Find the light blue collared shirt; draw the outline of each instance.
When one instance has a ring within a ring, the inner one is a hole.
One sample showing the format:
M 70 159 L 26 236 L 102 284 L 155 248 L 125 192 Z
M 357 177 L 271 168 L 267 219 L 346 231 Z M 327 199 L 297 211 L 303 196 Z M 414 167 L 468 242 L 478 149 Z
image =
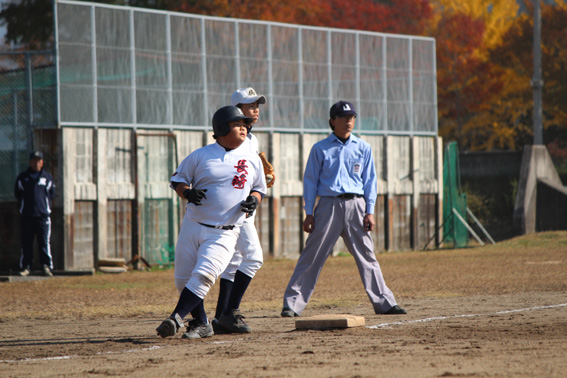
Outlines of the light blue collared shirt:
M 354 193 L 364 196 L 366 203 L 366 214 L 373 214 L 377 195 L 377 181 L 374 160 L 370 145 L 359 138 L 351 134 L 349 139 L 344 145 L 333 133 L 325 139 L 316 143 L 312 148 L 305 168 L 303 184 L 305 209 L 307 215 L 312 215 L 317 196 L 330 196 L 334 197 L 346 193 Z

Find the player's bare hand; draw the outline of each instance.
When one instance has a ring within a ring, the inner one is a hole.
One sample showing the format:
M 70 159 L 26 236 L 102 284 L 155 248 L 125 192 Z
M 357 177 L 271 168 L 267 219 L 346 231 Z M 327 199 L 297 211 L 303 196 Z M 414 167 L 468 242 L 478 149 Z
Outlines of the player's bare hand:
M 258 206 L 259 202 L 256 196 L 250 195 L 249 195 L 244 202 L 243 200 L 240 205 L 243 207 L 242 211 L 246 213 L 246 217 L 250 217 Z
M 314 219 L 313 215 L 307 215 L 303 223 L 303 228 L 304 232 L 308 233 L 312 233 L 314 229 Z
M 368 232 L 373 230 L 375 226 L 375 223 L 373 214 L 366 214 L 363 220 L 364 229 Z
M 197 206 L 203 205 L 201 203 L 202 198 L 203 199 L 207 199 L 207 197 L 205 193 L 208 189 L 203 189 L 203 190 L 192 188 L 194 189 L 187 189 L 183 192 L 183 196 L 187 199 L 189 203 L 192 203 Z

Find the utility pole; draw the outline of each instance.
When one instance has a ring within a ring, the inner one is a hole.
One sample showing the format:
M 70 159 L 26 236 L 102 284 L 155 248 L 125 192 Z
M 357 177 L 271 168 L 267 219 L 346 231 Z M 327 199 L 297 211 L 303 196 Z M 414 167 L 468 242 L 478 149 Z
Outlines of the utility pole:
M 542 118 L 542 90 L 543 86 L 541 60 L 541 21 L 540 0 L 533 0 L 534 4 L 533 35 L 533 49 L 534 75 L 532 80 L 534 108 L 533 109 L 533 129 L 534 133 L 533 142 L 534 145 L 543 145 Z

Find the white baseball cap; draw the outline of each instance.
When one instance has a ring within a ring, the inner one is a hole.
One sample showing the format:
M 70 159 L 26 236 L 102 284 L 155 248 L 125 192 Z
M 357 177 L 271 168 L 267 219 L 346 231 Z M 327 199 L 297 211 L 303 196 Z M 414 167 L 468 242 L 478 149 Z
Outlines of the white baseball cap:
M 258 95 L 252 87 L 246 88 L 241 88 L 237 90 L 232 94 L 231 99 L 231 105 L 235 106 L 239 104 L 250 104 L 259 101 L 259 104 L 263 104 L 266 103 L 266 97 L 262 95 Z

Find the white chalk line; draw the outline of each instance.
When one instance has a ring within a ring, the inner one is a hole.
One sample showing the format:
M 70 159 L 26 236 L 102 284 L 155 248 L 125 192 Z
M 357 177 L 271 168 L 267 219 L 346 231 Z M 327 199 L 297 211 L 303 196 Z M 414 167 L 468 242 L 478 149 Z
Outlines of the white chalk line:
M 394 322 L 388 323 L 384 323 L 372 326 L 368 326 L 365 328 L 374 329 L 383 328 L 396 325 L 412 324 L 417 323 L 429 322 L 437 320 L 443 320 L 459 318 L 473 317 L 490 316 L 506 314 L 522 312 L 544 309 L 558 308 L 567 306 L 567 302 L 563 304 L 543 306 L 539 306 L 527 308 L 508 310 L 491 313 L 477 314 L 467 314 L 446 316 L 434 317 L 405 321 Z
M 567 306 L 567 302 L 563 304 L 542 306 L 501 311 L 492 313 L 478 314 L 467 314 L 447 316 L 433 317 L 407 321 L 384 323 L 372 326 L 368 326 L 365 328 L 375 329 L 398 325 L 428 322 L 438 320 L 442 320 L 460 318 L 485 316 L 489 316 L 506 314 L 530 311 L 544 309 L 549 309 L 563 307 Z M 85 356 L 74 355 L 69 356 L 60 356 L 40 358 L 30 358 L 11 360 L 0 360 L 0 363 L 34 362 L 56 360 L 65 360 Z M 151 346 L 151 347 L 139 349 L 132 349 L 121 351 L 112 351 L 95 353 L 96 355 L 111 354 L 119 354 L 154 350 L 164 348 L 161 346 Z M 229 341 L 214 341 L 213 344 L 220 344 L 229 343 Z M 235 342 L 232 339 L 230 342 Z
M 70 355 L 68 356 L 60 356 L 40 358 L 30 358 L 11 360 L 0 360 L 0 363 L 29 362 L 45 361 L 56 360 L 64 360 L 76 358 L 81 357 L 85 357 L 85 355 Z M 137 349 L 133 349 L 117 351 L 98 352 L 94 355 L 117 354 L 131 353 L 133 352 L 148 351 L 163 348 L 160 346 L 152 346 L 147 348 Z

